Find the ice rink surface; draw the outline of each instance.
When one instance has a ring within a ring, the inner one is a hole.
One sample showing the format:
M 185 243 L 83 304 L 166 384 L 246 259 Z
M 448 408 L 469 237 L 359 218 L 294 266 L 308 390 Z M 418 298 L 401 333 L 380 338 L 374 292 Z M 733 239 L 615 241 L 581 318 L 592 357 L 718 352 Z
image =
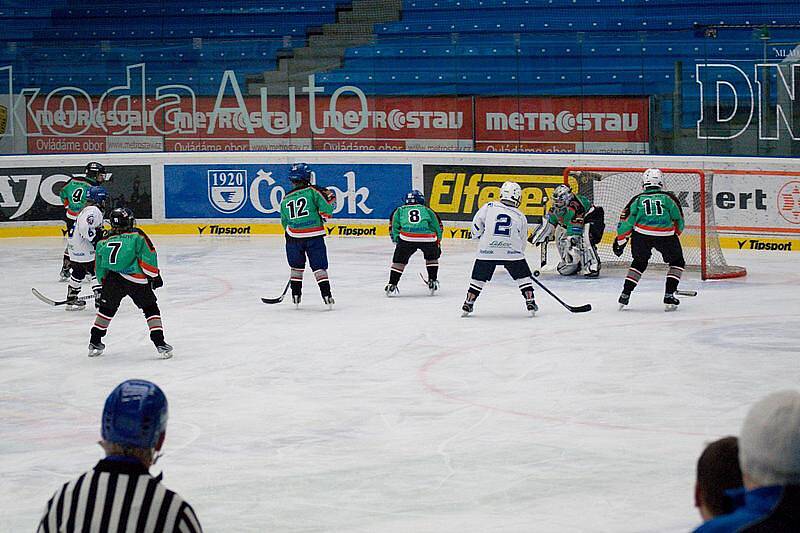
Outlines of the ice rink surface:
M 519 291 L 504 271 L 498 271 L 478 301 L 472 318 L 459 317 L 475 247 L 471 242 L 444 242 L 440 294 L 430 298 L 417 273 L 424 270 L 423 258 L 414 256 L 400 285 L 401 296 L 389 300 L 383 293 L 393 248 L 387 239 L 330 239 L 328 244 L 336 309 L 325 311 L 311 274 L 307 271 L 303 306 L 261 304 L 259 297 L 279 295 L 288 276 L 281 237 L 212 238 L 155 236 L 165 284 L 158 292 L 167 340 L 176 347 L 173 360 L 156 360 L 142 314 L 126 299 L 110 327 L 105 356 L 90 360 L 85 353 L 94 310 L 70 313 L 46 306 L 31 296 L 31 286 L 60 299 L 67 289 L 56 281 L 63 243 L 56 239 L 11 239 L 0 241 L 0 276 L 3 280 L 0 346 L 0 532 L 33 531 L 52 491 L 99 460 L 99 419 L 105 397 L 124 378 L 145 378 L 157 382 L 169 397 L 170 415 L 164 456 L 152 471 L 164 471 L 164 482 L 192 503 L 207 532 L 321 531 L 396 532 L 602 532 L 687 531 L 699 523 L 692 497 L 695 461 L 707 441 L 737 432 L 749 405 L 770 391 L 800 387 L 800 269 L 793 253 L 726 252 L 731 262 L 747 266 L 750 275 L 740 280 L 701 282 L 691 274 L 681 287 L 700 290 L 698 298 L 684 298 L 677 313 L 662 311 L 663 274 L 648 272 L 625 312 L 616 311 L 622 276 L 613 272 L 597 280 L 563 279 L 548 273 L 539 278 L 571 304 L 592 303 L 594 311 L 581 315 L 569 313 L 538 289 L 539 314 L 528 318 Z M 533 265 L 539 253 L 528 251 Z

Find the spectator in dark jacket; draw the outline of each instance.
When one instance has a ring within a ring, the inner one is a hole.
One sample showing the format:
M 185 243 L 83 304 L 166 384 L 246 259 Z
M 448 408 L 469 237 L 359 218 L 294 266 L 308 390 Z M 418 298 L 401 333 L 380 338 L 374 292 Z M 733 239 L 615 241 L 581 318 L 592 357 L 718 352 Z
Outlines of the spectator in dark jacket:
M 697 463 L 697 473 L 695 489 L 695 504 L 704 520 L 710 520 L 718 516 L 730 513 L 734 510 L 732 499 L 725 494 L 728 490 L 741 488 L 743 483 L 738 456 L 739 451 L 737 437 L 729 436 L 710 443 L 702 453 Z
M 700 533 L 726 533 L 730 532 L 765 533 L 784 533 L 800 531 L 800 391 L 783 391 L 769 395 L 752 406 L 743 424 L 739 440 L 739 460 L 743 476 L 744 487 L 735 511 L 707 522 L 695 530 Z

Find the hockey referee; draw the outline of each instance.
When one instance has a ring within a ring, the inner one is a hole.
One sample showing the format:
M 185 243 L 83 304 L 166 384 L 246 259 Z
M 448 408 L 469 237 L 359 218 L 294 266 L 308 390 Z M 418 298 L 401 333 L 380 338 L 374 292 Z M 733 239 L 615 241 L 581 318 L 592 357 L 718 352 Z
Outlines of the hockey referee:
M 154 477 L 147 471 L 155 462 L 164 441 L 168 411 L 167 400 L 161 389 L 153 383 L 143 380 L 127 380 L 116 387 L 107 398 L 102 415 L 102 445 L 107 455 L 94 468 L 62 486 L 47 503 L 45 512 L 38 526 L 37 533 L 76 532 L 145 532 L 150 533 L 173 532 L 193 533 L 203 531 L 191 506 L 175 493 L 161 484 L 161 475 Z

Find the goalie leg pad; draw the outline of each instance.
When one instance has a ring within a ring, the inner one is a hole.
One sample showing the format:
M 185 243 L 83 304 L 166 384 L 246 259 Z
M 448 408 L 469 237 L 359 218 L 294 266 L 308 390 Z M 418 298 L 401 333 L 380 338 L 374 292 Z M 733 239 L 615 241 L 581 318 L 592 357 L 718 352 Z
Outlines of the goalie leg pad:
M 581 259 L 582 267 L 582 273 L 587 276 L 592 277 L 598 277 L 600 270 L 600 260 L 596 250 L 596 248 L 591 238 L 593 224 L 586 224 L 584 227 L 584 231 L 582 237 Z
M 557 266 L 557 271 L 564 276 L 569 276 L 577 273 L 581 266 L 581 238 L 577 236 L 569 237 L 564 234 L 557 242 L 557 246 L 561 260 Z

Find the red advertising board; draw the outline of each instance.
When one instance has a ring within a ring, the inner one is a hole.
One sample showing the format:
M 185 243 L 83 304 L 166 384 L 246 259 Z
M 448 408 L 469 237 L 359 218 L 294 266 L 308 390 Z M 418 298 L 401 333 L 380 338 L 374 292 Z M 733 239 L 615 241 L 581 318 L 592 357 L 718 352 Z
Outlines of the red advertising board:
M 590 152 L 646 152 L 648 140 L 648 99 L 636 97 L 368 97 L 362 93 L 346 92 L 329 96 L 303 94 L 295 97 L 227 97 L 220 100 L 210 97 L 141 98 L 137 97 L 98 98 L 77 94 L 62 94 L 36 98 L 29 103 L 27 121 L 28 153 L 62 153 L 119 151 L 369 150 L 453 150 L 520 151 L 549 153 Z
M 626 151 L 646 146 L 649 140 L 649 99 L 642 97 L 589 97 L 479 97 L 475 99 L 476 123 L 475 138 L 477 150 L 492 151 L 572 152 L 579 151 Z

